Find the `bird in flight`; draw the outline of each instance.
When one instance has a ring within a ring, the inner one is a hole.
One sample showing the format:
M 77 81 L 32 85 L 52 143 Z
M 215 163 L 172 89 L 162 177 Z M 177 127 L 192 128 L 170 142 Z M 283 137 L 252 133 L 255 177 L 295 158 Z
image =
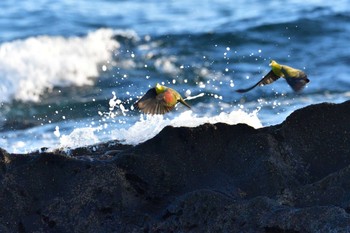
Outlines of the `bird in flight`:
M 269 66 L 271 66 L 271 71 L 267 74 L 258 82 L 254 85 L 248 88 L 244 89 L 239 89 L 235 91 L 241 93 L 247 92 L 251 90 L 257 86 L 261 86 L 269 84 L 275 81 L 281 77 L 284 78 L 294 91 L 297 92 L 301 91 L 310 80 L 308 79 L 306 74 L 302 71 L 298 69 L 293 68 L 289 66 L 280 64 L 273 60 L 271 60 Z
M 185 101 L 178 92 L 171 88 L 161 85 L 158 82 L 155 87 L 148 90 L 145 95 L 140 98 L 134 105 L 135 108 L 138 109 L 147 114 L 155 115 L 156 114 L 164 114 L 172 110 L 175 106 L 179 102 L 189 108 L 191 108 Z

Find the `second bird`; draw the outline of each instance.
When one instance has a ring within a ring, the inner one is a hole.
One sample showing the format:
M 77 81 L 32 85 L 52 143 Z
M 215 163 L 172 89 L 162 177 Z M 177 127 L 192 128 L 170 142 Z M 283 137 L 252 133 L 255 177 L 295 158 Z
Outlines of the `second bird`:
M 302 90 L 309 81 L 306 74 L 302 71 L 298 69 L 296 69 L 286 65 L 282 65 L 273 60 L 271 60 L 270 64 L 271 68 L 272 68 L 270 72 L 262 78 L 259 82 L 252 86 L 248 88 L 244 89 L 240 89 L 236 90 L 236 92 L 243 93 L 249 91 L 257 86 L 260 86 L 272 83 L 281 77 L 283 77 L 295 92 L 298 92 Z
M 147 114 L 164 114 L 172 110 L 178 102 L 182 103 L 184 105 L 189 108 L 190 107 L 184 100 L 178 92 L 171 88 L 161 85 L 157 83 L 155 87 L 148 90 L 145 95 L 140 98 L 133 106 L 138 109 Z

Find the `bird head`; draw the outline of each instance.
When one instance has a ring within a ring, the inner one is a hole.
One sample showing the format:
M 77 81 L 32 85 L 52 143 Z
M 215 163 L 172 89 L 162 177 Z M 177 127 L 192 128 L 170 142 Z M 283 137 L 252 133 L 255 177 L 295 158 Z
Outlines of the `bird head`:
M 161 86 L 158 82 L 155 87 L 156 93 L 158 94 L 163 93 L 166 89 L 166 87 L 162 85 Z
M 270 62 L 269 66 L 273 67 L 277 65 L 280 65 L 274 60 L 270 60 Z
M 270 66 L 273 68 L 271 69 L 275 71 L 275 73 L 280 71 L 282 67 L 280 64 L 279 64 L 274 60 L 270 60 L 270 62 L 269 66 Z

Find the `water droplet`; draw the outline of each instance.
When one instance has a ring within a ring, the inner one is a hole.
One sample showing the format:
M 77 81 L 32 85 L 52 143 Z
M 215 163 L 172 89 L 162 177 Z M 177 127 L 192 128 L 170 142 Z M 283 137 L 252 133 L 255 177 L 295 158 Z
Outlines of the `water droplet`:
M 145 41 L 150 41 L 151 40 L 151 36 L 149 35 L 145 35 L 145 38 L 144 36 Z
M 56 137 L 60 137 L 59 126 L 56 126 L 55 129 L 54 134 Z

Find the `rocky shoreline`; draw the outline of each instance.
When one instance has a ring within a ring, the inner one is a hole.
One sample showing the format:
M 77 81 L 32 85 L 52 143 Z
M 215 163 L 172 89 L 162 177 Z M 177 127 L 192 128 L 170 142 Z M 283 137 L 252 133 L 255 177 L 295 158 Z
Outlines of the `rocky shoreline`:
M 0 151 L 0 232 L 203 232 L 350 232 L 350 100 L 341 104 L 322 103 L 297 110 L 279 125 L 256 129 L 244 124 L 232 125 L 222 124 L 206 124 L 193 128 L 179 127 L 166 127 L 156 137 L 136 146 L 122 145 L 117 142 L 110 142 L 73 150 L 68 155 L 66 151 L 44 152 L 34 152 L 30 154 L 10 154 L 3 150 Z

